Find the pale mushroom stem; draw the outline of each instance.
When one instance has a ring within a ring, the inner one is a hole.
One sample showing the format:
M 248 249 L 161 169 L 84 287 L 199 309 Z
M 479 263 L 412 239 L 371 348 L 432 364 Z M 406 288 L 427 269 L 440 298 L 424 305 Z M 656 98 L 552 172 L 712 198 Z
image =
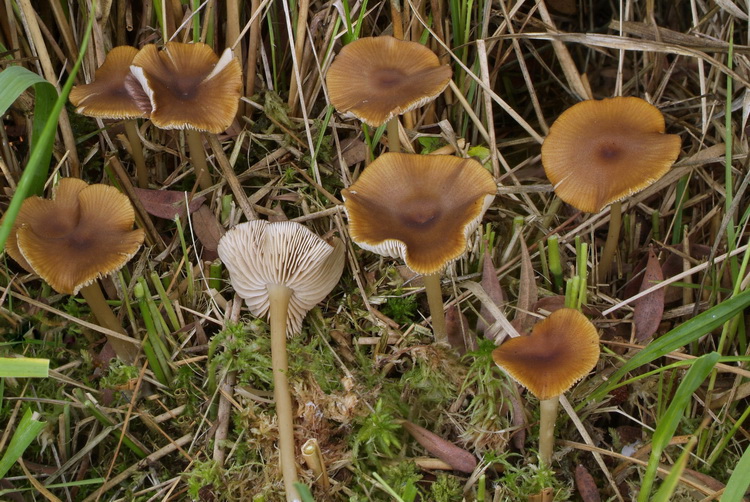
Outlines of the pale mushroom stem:
M 440 273 L 436 273 L 423 276 L 431 317 L 434 335 L 436 343 L 441 343 L 448 344 L 447 332 L 440 280 Z
M 551 462 L 554 443 L 555 429 L 555 424 L 557 415 L 559 400 L 559 395 L 552 398 L 540 401 L 540 420 L 539 443 L 539 454 L 542 463 L 547 466 L 551 466 Z
M 190 153 L 190 159 L 194 167 L 197 180 L 202 191 L 210 188 L 212 184 L 208 169 L 205 152 L 202 139 L 201 132 L 193 129 L 186 129 L 186 137 Z
M 399 121 L 398 114 L 390 119 L 387 123 L 387 130 L 388 148 L 391 153 L 401 153 L 401 146 L 399 134 Z
M 298 482 L 295 455 L 292 405 L 287 376 L 288 368 L 286 346 L 286 328 L 289 302 L 292 292 L 291 288 L 281 285 L 268 285 L 270 308 L 272 364 L 274 386 L 274 396 L 279 434 L 279 447 L 280 463 L 286 494 L 287 502 L 302 500 L 293 484 Z
M 618 201 L 611 204 L 610 209 L 610 220 L 607 237 L 600 259 L 598 273 L 599 277 L 599 281 L 606 281 L 610 275 L 612 262 L 616 251 L 620 232 L 622 211 L 621 202 Z
M 137 131 L 137 121 L 134 119 L 129 119 L 124 121 L 124 125 L 127 137 L 131 147 L 131 154 L 136 165 L 136 171 L 138 186 L 141 188 L 148 188 L 148 173 L 143 152 L 143 146 Z
M 126 336 L 128 335 L 107 303 L 99 284 L 95 281 L 89 285 L 82 287 L 80 292 L 94 315 L 101 326 Z M 135 345 L 119 338 L 111 336 L 107 336 L 108 340 L 118 357 L 128 364 L 134 363 L 138 351 Z

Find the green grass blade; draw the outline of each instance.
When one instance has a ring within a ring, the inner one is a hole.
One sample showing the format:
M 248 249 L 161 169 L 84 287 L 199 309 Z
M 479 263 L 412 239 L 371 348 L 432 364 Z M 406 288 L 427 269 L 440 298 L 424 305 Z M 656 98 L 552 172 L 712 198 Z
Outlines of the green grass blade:
M 750 476 L 747 475 L 750 470 L 750 445 L 745 451 L 734 469 L 732 474 L 726 486 L 721 499 L 722 502 L 738 502 L 742 501 L 746 491 L 750 485 Z
M 90 39 L 94 16 L 91 15 L 81 44 L 78 58 L 46 122 L 37 142 L 32 148 L 29 160 L 17 185 L 15 193 L 7 209 L 2 223 L 0 227 L 0 249 L 4 249 L 5 243 L 23 201 L 30 194 L 42 188 L 48 172 L 50 161 L 49 154 L 54 143 L 57 126 L 58 118 L 66 102 L 70 91 L 74 83 L 75 76 L 79 70 Z
M 641 488 L 638 498 L 638 502 L 646 502 L 649 497 L 662 453 L 672 438 L 683 417 L 684 411 L 692 399 L 693 392 L 700 386 L 714 367 L 720 356 L 716 351 L 695 360 L 679 386 L 667 410 L 658 422 L 658 426 L 654 432 L 652 440 L 652 450 L 646 471 L 641 483 Z
M 26 449 L 47 424 L 36 419 L 36 413 L 32 413 L 31 409 L 27 408 L 14 433 L 11 439 L 7 449 L 0 460 L 0 478 L 3 478 L 8 471 Z
M 650 502 L 669 502 L 679 482 L 680 477 L 687 465 L 691 453 L 697 443 L 697 436 L 693 436 L 682 452 L 680 456 L 672 467 L 669 474 L 662 484 L 657 492 Z
M 32 149 L 41 149 L 40 155 L 42 164 L 48 166 L 51 158 L 53 144 L 50 142 L 46 144 L 40 142 L 43 130 L 47 123 L 53 119 L 56 124 L 57 117 L 51 117 L 55 102 L 58 97 L 55 87 L 49 82 L 40 76 L 20 66 L 12 66 L 0 72 L 0 114 L 4 114 L 16 99 L 27 89 L 33 86 L 35 90 L 35 103 L 31 142 Z M 42 169 L 35 172 L 35 177 L 29 193 L 41 194 L 48 169 Z
M 0 378 L 6 377 L 27 378 L 47 378 L 49 371 L 49 360 L 45 359 L 25 358 L 0 358 Z
M 590 394 L 588 400 L 595 400 L 600 399 L 617 386 L 620 379 L 630 371 L 682 347 L 692 342 L 728 321 L 734 316 L 750 305 L 750 290 L 747 290 L 715 306 L 673 329 L 650 344 L 631 358 L 621 367 L 611 375 L 606 382 L 601 385 Z

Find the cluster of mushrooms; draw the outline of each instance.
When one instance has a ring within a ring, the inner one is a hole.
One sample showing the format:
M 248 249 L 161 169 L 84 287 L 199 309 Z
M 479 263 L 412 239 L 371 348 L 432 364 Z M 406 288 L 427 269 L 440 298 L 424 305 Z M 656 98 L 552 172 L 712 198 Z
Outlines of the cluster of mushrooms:
M 493 201 L 498 187 L 491 173 L 476 160 L 454 156 L 401 154 L 399 116 L 438 97 L 453 76 L 449 66 L 423 45 L 385 36 L 356 40 L 341 49 L 326 76 L 329 99 L 339 112 L 351 114 L 375 128 L 387 123 L 389 152 L 375 159 L 343 193 L 349 238 L 365 250 L 403 260 L 410 269 L 424 278 L 436 343 L 447 343 L 440 276 L 447 266 L 465 253 L 469 239 Z M 79 112 L 96 117 L 126 119 L 141 187 L 148 181 L 134 118 L 149 118 L 157 128 L 186 129 L 197 177 L 203 187 L 210 183 L 199 131 L 218 134 L 230 126 L 238 107 L 241 71 L 229 49 L 219 58 L 206 45 L 169 42 L 161 51 L 151 44 L 140 50 L 122 46 L 112 50 L 91 84 L 75 88 L 70 97 Z M 288 500 L 299 500 L 291 399 L 287 379 L 286 338 L 300 332 L 305 313 L 329 294 L 338 281 L 345 264 L 345 246 L 339 238 L 323 239 L 299 223 L 253 220 L 230 229 L 219 242 L 218 253 L 228 271 L 232 286 L 253 315 L 270 319 L 275 400 L 279 427 L 280 464 Z M 680 137 L 665 134 L 664 118 L 655 107 L 636 97 L 584 101 L 566 111 L 553 125 L 542 147 L 542 162 L 559 198 L 585 212 L 595 212 L 649 185 L 666 173 L 680 152 Z M 24 203 L 7 246 L 8 254 L 28 271 L 37 273 L 58 291 L 71 294 L 81 291 L 102 323 L 107 314 L 97 312 L 97 278 L 113 272 L 133 256 L 144 239 L 142 230 L 133 230 L 133 209 L 126 197 L 112 188 L 63 178 L 52 201 L 33 197 Z M 537 324 L 529 336 L 509 336 L 492 354 L 497 365 L 541 400 L 540 458 L 543 463 L 550 465 L 558 397 L 595 367 L 599 357 L 598 331 L 578 310 L 561 309 Z M 89 257 L 79 266 L 70 265 L 73 256 L 85 251 L 108 263 L 100 267 Z M 132 362 L 134 345 L 117 353 Z M 106 325 L 122 334 L 116 320 Z M 103 233 L 104 219 L 114 230 Z

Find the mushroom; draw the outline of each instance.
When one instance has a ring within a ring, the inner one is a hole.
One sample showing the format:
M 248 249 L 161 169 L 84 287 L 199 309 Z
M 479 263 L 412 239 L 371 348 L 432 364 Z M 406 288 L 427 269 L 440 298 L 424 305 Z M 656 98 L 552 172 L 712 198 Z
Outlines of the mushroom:
M 350 112 L 370 126 L 378 127 L 388 121 L 388 133 L 389 151 L 400 152 L 397 116 L 432 101 L 446 88 L 453 74 L 449 65 L 441 65 L 437 56 L 430 49 L 419 43 L 400 40 L 390 36 L 361 38 L 344 46 L 331 65 L 325 78 L 331 103 L 339 112 Z
M 22 205 L 5 246 L 7 253 L 26 270 L 37 274 L 59 293 L 75 295 L 80 291 L 96 318 L 102 326 L 126 336 L 127 334 L 106 302 L 97 279 L 115 272 L 134 256 L 144 239 L 143 229 L 133 229 L 134 211 L 128 198 L 113 187 L 100 184 L 88 185 L 80 179 L 65 178 L 60 181 L 52 201 L 35 196 L 26 199 Z M 136 346 L 120 337 L 107 336 L 118 356 L 129 363 L 133 361 L 137 352 Z
M 192 162 L 195 168 L 197 178 L 202 189 L 210 188 L 211 183 L 200 131 L 216 134 L 223 132 L 230 126 L 238 109 L 242 85 L 242 71 L 239 63 L 230 49 L 226 49 L 220 59 L 208 45 L 201 43 L 187 44 L 169 41 L 161 52 L 152 44 L 144 46 L 133 59 L 130 71 L 139 83 L 141 96 L 144 92 L 151 105 L 151 120 L 154 125 L 162 129 L 185 129 Z
M 580 311 L 564 308 L 554 312 L 544 320 L 536 324 L 529 336 L 520 336 L 508 339 L 492 352 L 494 362 L 513 379 L 526 388 L 540 400 L 540 419 L 539 450 L 541 461 L 550 466 L 554 440 L 554 429 L 560 395 L 568 390 L 595 367 L 599 357 L 599 338 L 596 328 Z
M 600 277 L 604 278 L 609 272 L 620 229 L 621 205 L 620 200 L 647 187 L 665 175 L 679 155 L 681 142 L 678 135 L 665 134 L 665 120 L 658 108 L 637 97 L 617 97 L 608 99 L 583 101 L 566 110 L 552 125 L 549 133 L 542 146 L 542 161 L 545 171 L 557 194 L 562 200 L 585 212 L 600 212 L 607 204 L 612 204 L 609 234 L 600 262 Z
M 494 199 L 496 186 L 492 175 L 475 160 L 449 156 L 427 156 L 386 152 L 365 169 L 356 182 L 342 192 L 349 221 L 349 233 L 353 241 L 364 249 L 386 256 L 403 259 L 408 267 L 415 272 L 423 275 L 436 342 L 447 343 L 445 319 L 439 276 L 445 267 L 465 253 L 469 236 L 478 226 L 485 212 Z
M 70 92 L 69 99 L 76 108 L 77 113 L 88 116 L 107 119 L 124 119 L 124 127 L 131 146 L 132 155 L 136 165 L 138 184 L 141 188 L 148 188 L 148 174 L 143 153 L 143 148 L 137 130 L 137 119 L 149 117 L 150 107 L 148 100 L 139 102 L 136 98 L 128 89 L 132 86 L 134 78 L 130 73 L 130 65 L 138 51 L 135 47 L 127 46 L 119 46 L 112 49 L 106 56 L 104 63 L 96 70 L 94 79 L 91 83 L 74 87 Z
M 232 286 L 255 316 L 270 318 L 274 395 L 279 427 L 280 464 L 288 500 L 301 500 L 293 484 L 297 482 L 291 400 L 287 377 L 286 337 L 300 331 L 303 319 L 309 310 L 323 299 L 337 283 L 343 270 L 345 256 L 343 243 L 337 238 L 331 245 L 299 223 L 285 221 L 269 223 L 260 219 L 234 226 L 223 236 L 218 245 L 218 254 L 228 269 Z

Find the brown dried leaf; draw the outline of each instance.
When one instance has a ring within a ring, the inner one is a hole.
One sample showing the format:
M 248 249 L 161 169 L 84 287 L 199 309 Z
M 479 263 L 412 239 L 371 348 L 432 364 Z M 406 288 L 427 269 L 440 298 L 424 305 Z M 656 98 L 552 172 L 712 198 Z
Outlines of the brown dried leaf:
M 198 239 L 203 245 L 204 249 L 202 256 L 203 261 L 213 261 L 218 258 L 217 249 L 218 243 L 225 231 L 211 210 L 204 205 L 192 214 L 192 225 Z
M 652 337 L 657 330 L 663 316 L 665 295 L 665 288 L 661 288 L 639 299 L 634 302 L 634 321 L 636 332 L 636 339 L 640 342 Z M 662 269 L 657 256 L 652 247 L 649 250 L 648 260 L 644 274 L 640 291 L 643 291 L 653 286 L 657 283 L 663 281 Z
M 497 307 L 501 309 L 505 302 L 503 292 L 497 277 L 496 270 L 492 262 L 491 256 L 489 252 L 485 252 L 482 271 L 481 285 L 484 290 Z M 482 304 L 477 323 L 477 333 L 483 333 L 486 338 L 494 340 L 498 333 L 491 333 L 485 332 L 496 320 L 484 304 Z
M 601 498 L 598 489 L 592 476 L 583 465 L 578 465 L 575 471 L 575 476 L 576 486 L 583 502 L 600 502 Z
M 454 469 L 461 472 L 470 473 L 474 470 L 477 464 L 477 460 L 472 454 L 437 435 L 430 431 L 411 422 L 404 420 L 401 425 L 431 454 L 447 463 Z
M 532 305 L 536 303 L 538 298 L 538 292 L 535 280 L 534 272 L 529 253 L 525 243 L 523 239 L 519 239 L 521 246 L 521 265 L 520 280 L 517 307 L 517 312 L 513 323 L 520 333 L 528 332 L 536 321 L 536 318 L 530 314 Z
M 513 389 L 508 396 L 511 402 L 513 411 L 512 416 L 512 425 L 519 428 L 511 434 L 511 441 L 514 447 L 520 451 L 524 450 L 525 441 L 526 437 L 528 424 L 526 418 L 525 410 L 521 399 L 519 386 L 515 384 Z
M 135 192 L 146 210 L 150 214 L 157 217 L 167 219 L 174 219 L 178 214 L 182 220 L 186 217 L 185 207 L 185 203 L 191 194 L 181 191 L 157 190 L 145 189 L 134 187 Z M 189 208 L 191 213 L 195 212 L 205 201 L 205 197 L 201 196 L 190 199 Z
M 449 343 L 460 355 L 464 355 L 467 351 L 475 351 L 478 347 L 476 337 L 473 332 L 470 331 L 467 319 L 457 306 L 454 304 L 446 309 L 445 318 L 446 316 L 446 330 Z

